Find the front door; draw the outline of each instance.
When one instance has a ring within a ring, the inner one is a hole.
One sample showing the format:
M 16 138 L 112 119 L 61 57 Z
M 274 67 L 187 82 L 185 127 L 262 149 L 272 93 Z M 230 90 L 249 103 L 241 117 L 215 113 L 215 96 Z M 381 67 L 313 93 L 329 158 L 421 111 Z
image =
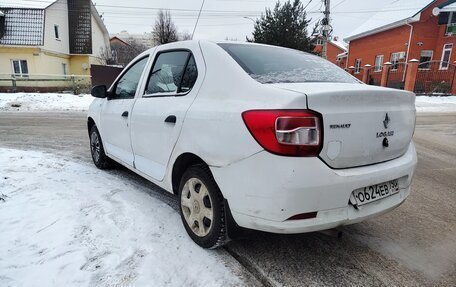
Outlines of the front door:
M 143 95 L 137 99 L 132 112 L 131 124 L 132 142 L 135 160 L 135 166 L 138 170 L 159 181 L 163 180 L 169 159 L 180 133 L 186 112 L 195 98 L 200 83 L 198 75 L 197 63 L 202 63 L 202 56 L 187 50 L 158 50 L 151 71 L 148 76 Z
M 130 130 L 129 125 L 131 110 L 135 101 L 135 97 L 140 79 L 148 60 L 148 56 L 146 56 L 127 68 L 127 69 L 112 87 L 111 94 L 108 100 L 103 103 L 101 114 L 101 134 L 107 154 L 116 158 L 126 164 L 133 166 L 134 159 L 130 139 Z

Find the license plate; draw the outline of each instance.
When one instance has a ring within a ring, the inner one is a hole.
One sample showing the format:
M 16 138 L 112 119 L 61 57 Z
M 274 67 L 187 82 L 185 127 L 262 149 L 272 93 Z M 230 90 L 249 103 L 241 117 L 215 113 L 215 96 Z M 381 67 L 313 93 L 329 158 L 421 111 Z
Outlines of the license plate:
M 385 182 L 380 184 L 369 186 L 353 191 L 353 196 L 355 199 L 357 205 L 359 206 L 370 203 L 377 200 L 387 197 L 399 192 L 399 187 L 398 180 L 391 180 L 393 181 Z

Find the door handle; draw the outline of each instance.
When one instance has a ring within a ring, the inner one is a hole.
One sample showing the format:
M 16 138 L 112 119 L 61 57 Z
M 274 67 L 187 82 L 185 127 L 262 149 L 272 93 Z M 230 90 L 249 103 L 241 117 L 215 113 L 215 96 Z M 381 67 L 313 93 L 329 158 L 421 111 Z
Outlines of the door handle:
M 175 115 L 170 115 L 163 121 L 166 123 L 173 123 L 175 124 L 177 119 Z
M 124 117 L 128 117 L 129 114 L 128 111 L 124 111 L 121 116 Z

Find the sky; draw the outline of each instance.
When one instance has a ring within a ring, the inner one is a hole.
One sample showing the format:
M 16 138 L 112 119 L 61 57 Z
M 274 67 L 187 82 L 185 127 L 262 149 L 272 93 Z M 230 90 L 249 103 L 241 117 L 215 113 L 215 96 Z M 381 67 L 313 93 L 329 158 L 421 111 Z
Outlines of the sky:
M 192 32 L 197 18 L 198 11 L 202 4 L 202 0 L 156 0 L 152 1 L 142 0 L 129 0 L 128 2 L 115 0 L 94 0 L 98 11 L 102 14 L 109 32 L 114 34 L 126 29 L 130 34 L 139 34 L 151 31 L 157 14 L 156 8 L 170 9 L 172 17 L 179 31 Z M 277 0 L 205 0 L 202 13 L 194 37 L 196 39 L 222 40 L 226 38 L 244 41 L 246 36 L 251 36 L 253 29 L 253 19 L 259 18 L 266 7 L 273 7 Z M 333 12 L 331 16 L 334 30 L 333 35 L 343 39 L 361 23 L 366 21 L 378 10 L 384 7 L 387 1 L 358 0 L 332 0 L 331 5 Z M 308 17 L 312 19 L 312 23 L 322 18 L 322 0 L 312 0 L 307 7 Z M 302 0 L 304 5 L 308 4 L 309 0 Z M 110 6 L 122 6 L 121 8 Z M 127 7 L 139 7 L 137 8 L 125 8 Z
M 192 33 L 197 18 L 198 12 L 204 0 L 97 0 L 92 0 L 96 6 L 98 11 L 102 16 L 110 34 L 115 34 L 125 30 L 132 34 L 141 34 L 145 32 L 151 32 L 159 8 L 169 9 L 173 19 L 180 32 Z M 244 41 L 246 36 L 251 36 L 253 29 L 253 19 L 259 18 L 264 11 L 266 7 L 273 7 L 277 0 L 205 0 L 200 20 L 194 36 L 195 39 L 223 40 L 226 38 Z M 359 25 L 367 20 L 391 1 L 365 0 L 331 0 L 331 11 L 332 25 L 334 29 L 333 36 L 344 38 Z M 303 4 L 307 6 L 308 17 L 312 20 L 311 25 L 322 17 L 322 0 L 301 0 Z M 1 0 L 1 2 L 11 4 L 24 3 L 32 3 L 29 5 L 35 5 L 46 2 L 54 2 L 50 0 Z

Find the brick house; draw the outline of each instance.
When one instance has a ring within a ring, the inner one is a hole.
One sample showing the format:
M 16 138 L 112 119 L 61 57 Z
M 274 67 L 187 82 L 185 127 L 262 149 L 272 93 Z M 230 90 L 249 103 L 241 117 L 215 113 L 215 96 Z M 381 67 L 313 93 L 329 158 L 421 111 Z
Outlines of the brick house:
M 406 63 L 413 58 L 420 61 L 420 70 L 429 70 L 432 63 L 435 70 L 448 70 L 456 59 L 456 53 L 452 52 L 456 44 L 456 0 L 451 1 L 441 0 L 405 0 L 403 1 L 393 1 L 363 24 L 356 29 L 344 40 L 349 43 L 349 49 L 347 63 L 347 67 L 352 67 L 354 75 L 361 79 L 362 69 L 366 64 L 373 66 L 371 73 L 379 80 L 384 62 L 392 62 L 392 70 L 400 68 L 400 63 Z
M 332 41 L 328 42 L 327 49 L 327 60 L 343 68 L 345 68 L 346 64 L 347 53 L 348 49 L 347 50 L 346 44 L 341 41 L 336 37 L 332 40 Z M 323 43 L 321 39 L 317 39 L 314 50 L 315 53 L 321 56 L 322 51 L 323 47 Z

